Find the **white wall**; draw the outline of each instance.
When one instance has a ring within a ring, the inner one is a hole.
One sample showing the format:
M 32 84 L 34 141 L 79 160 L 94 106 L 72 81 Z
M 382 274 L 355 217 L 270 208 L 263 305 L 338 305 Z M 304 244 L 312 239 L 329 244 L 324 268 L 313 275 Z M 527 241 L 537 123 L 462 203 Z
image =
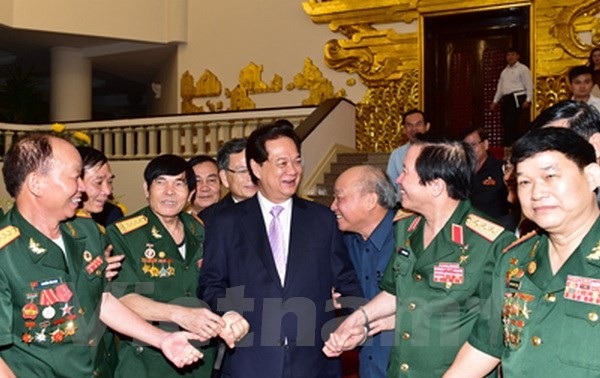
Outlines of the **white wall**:
M 301 105 L 303 99 L 308 98 L 308 91 L 301 90 L 286 91 L 285 86 L 292 81 L 295 74 L 302 72 L 305 57 L 311 58 L 314 64 L 319 67 L 324 77 L 332 81 L 335 91 L 345 89 L 348 94 L 347 98 L 356 103 L 361 100 L 366 88 L 360 84 L 357 76 L 337 72 L 326 67 L 323 55 L 324 44 L 337 36 L 329 30 L 328 25 L 314 24 L 303 10 L 301 0 L 230 0 L 210 1 L 190 0 L 188 16 L 188 44 L 180 46 L 178 67 L 179 78 L 187 69 L 196 81 L 206 68 L 213 72 L 221 81 L 224 88 L 232 89 L 239 83 L 239 71 L 251 62 L 263 66 L 262 80 L 269 84 L 276 73 L 284 79 L 282 92 L 250 95 L 258 108 Z M 229 105 L 229 100 L 224 94 L 219 98 L 209 98 L 198 99 L 197 105 L 202 105 L 209 99 L 213 102 L 223 100 L 226 109 Z M 346 84 L 346 80 L 352 77 L 356 78 L 357 84 L 351 87 Z

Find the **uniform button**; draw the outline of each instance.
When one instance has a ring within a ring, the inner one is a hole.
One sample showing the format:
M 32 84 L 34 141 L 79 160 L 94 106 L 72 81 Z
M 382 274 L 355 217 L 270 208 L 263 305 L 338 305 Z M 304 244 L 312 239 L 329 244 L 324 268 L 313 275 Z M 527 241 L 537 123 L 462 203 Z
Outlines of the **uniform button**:
M 402 339 L 405 340 L 409 340 L 411 338 L 411 334 L 407 332 L 403 332 L 402 335 Z
M 414 276 L 414 280 L 417 281 L 422 281 L 422 276 L 419 274 L 415 274 Z
M 136 352 L 137 354 L 141 354 L 143 352 L 144 348 L 142 346 L 138 346 L 137 348 L 136 346 Z
M 597 313 L 594 311 L 593 311 L 588 314 L 588 319 L 593 322 L 594 322 L 598 321 L 599 317 Z
M 416 306 L 417 305 L 413 302 L 412 302 L 407 305 L 409 306 L 407 306 L 409 311 L 411 311 L 415 310 Z
M 95 343 L 94 339 L 90 339 L 88 342 L 89 347 L 90 346 L 94 346 L 95 344 Z
M 541 338 L 537 336 L 533 336 L 531 339 L 531 343 L 535 346 L 540 346 L 542 344 L 542 340 Z
M 190 291 L 186 291 L 186 296 L 189 296 L 187 297 L 191 296 L 191 292 Z
M 369 355 L 368 358 L 369 360 L 373 360 L 373 356 L 371 355 Z
M 402 363 L 400 366 L 400 370 L 404 372 L 408 371 L 409 369 L 409 365 L 406 363 Z
M 556 301 L 556 297 L 555 294 L 551 293 L 546 293 L 544 297 L 547 302 L 552 302 L 552 303 Z
M 189 271 L 189 266 L 186 265 L 186 267 L 185 265 L 183 269 L 187 271 L 188 269 Z
M 369 276 L 365 276 L 365 279 L 368 280 L 369 280 Z
M 93 371 L 93 375 L 94 377 L 98 377 L 101 376 L 100 371 L 97 369 Z

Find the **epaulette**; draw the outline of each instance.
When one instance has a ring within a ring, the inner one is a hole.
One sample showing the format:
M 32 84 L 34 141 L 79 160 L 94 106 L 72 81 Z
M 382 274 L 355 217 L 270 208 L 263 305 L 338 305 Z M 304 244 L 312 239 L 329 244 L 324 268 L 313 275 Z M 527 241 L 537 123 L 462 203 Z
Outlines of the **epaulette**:
M 521 244 L 532 237 L 536 235 L 537 235 L 537 231 L 534 230 L 522 236 L 518 239 L 514 241 L 502 250 L 502 253 L 505 253 L 514 247 Z
M 126 234 L 141 227 L 145 226 L 148 222 L 148 218 L 144 215 L 140 215 L 135 217 L 121 221 L 115 223 L 115 225 L 119 230 L 122 234 Z
M 393 221 L 393 223 L 397 223 L 396 222 L 409 217 L 415 215 L 415 213 L 404 209 L 399 209 L 394 216 Z
M 204 227 L 205 227 L 205 225 L 201 218 L 200 218 L 194 213 L 191 214 L 194 219 Z
M 0 248 L 3 248 L 8 245 L 15 240 L 20 236 L 20 231 L 17 227 L 10 225 L 0 229 Z
M 92 218 L 91 214 L 83 209 L 81 209 L 81 208 L 77 210 L 75 215 L 76 217 L 85 218 Z
M 106 230 L 104 226 L 98 223 L 96 223 L 97 226 L 99 230 L 102 234 L 106 234 Z
M 470 229 L 487 240 L 492 242 L 504 231 L 504 227 L 490 221 L 474 214 L 468 214 L 466 222 L 466 227 Z

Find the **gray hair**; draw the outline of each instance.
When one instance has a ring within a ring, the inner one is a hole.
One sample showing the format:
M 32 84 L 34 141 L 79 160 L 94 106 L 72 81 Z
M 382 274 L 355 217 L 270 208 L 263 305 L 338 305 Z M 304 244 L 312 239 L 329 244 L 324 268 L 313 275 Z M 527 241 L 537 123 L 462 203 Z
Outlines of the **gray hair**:
M 398 198 L 395 189 L 386 173 L 381 169 L 372 165 L 362 165 L 364 174 L 357 183 L 362 194 L 370 193 L 373 192 L 377 194 L 378 202 L 379 205 L 387 209 L 391 209 L 395 207 Z

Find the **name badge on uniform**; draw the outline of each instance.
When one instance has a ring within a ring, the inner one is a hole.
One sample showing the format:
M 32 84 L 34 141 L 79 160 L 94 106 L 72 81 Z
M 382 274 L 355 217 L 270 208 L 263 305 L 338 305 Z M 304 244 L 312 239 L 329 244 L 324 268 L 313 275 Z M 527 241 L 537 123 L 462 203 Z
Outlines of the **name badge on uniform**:
M 569 275 L 568 274 L 564 294 L 565 299 L 586 303 L 600 305 L 600 279 L 577 276 Z
M 407 257 L 407 259 L 410 255 L 410 251 L 404 248 L 399 248 L 397 251 L 398 254 L 404 257 Z
M 438 265 L 434 266 L 434 274 L 433 281 L 435 282 L 455 284 L 463 284 L 464 280 L 464 271 L 459 263 L 441 263 Z

